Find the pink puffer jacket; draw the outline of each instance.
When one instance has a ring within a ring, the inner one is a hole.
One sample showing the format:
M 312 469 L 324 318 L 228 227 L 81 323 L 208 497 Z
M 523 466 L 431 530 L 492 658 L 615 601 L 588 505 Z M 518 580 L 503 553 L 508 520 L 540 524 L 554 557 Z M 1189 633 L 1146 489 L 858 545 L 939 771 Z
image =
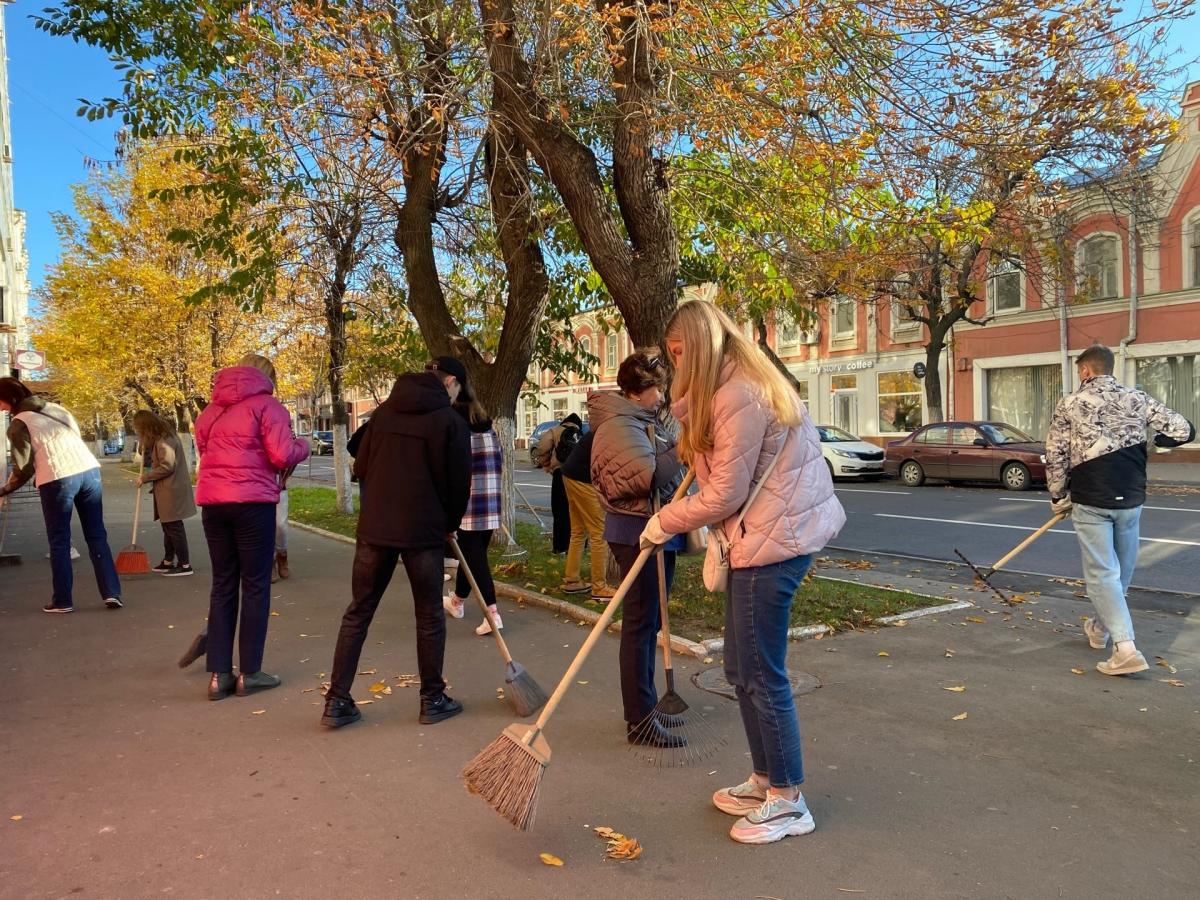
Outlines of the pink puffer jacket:
M 264 373 L 252 367 L 238 366 L 221 370 L 215 377 L 211 401 L 197 418 L 195 434 L 200 460 L 195 499 L 200 506 L 230 503 L 279 502 L 279 473 L 309 456 L 309 442 L 293 436 L 289 414 L 272 394 L 273 384 Z
M 819 551 L 837 534 L 845 522 L 845 514 L 836 496 L 814 426 L 797 398 L 804 417 L 800 425 L 789 429 L 778 423 L 770 407 L 764 404 L 753 384 L 740 376 L 733 364 L 726 364 L 722 383 L 713 397 L 714 450 L 694 460 L 699 492 L 664 506 L 660 516 L 661 525 L 668 533 L 682 533 L 704 525 L 720 524 L 732 541 L 730 563 L 733 568 L 748 568 L 772 564 Z M 782 454 L 745 517 L 739 534 L 730 533 L 737 516 L 755 483 L 777 454 Z M 687 418 L 687 397 L 673 405 L 674 416 L 684 423 Z

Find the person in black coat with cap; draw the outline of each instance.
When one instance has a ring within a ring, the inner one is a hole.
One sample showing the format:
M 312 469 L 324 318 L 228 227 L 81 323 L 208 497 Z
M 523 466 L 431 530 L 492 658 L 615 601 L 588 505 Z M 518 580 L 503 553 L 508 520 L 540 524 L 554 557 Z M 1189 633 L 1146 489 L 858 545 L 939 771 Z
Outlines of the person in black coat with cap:
M 447 695 L 442 672 L 445 644 L 445 619 L 442 598 L 444 544 L 459 526 L 467 507 L 471 477 L 471 437 L 464 419 L 452 408 L 452 401 L 470 399 L 466 368 L 454 357 L 436 357 L 423 372 L 400 375 L 388 398 L 375 412 L 356 449 L 354 471 L 361 483 L 361 505 L 352 580 L 353 598 L 344 615 L 338 637 L 322 724 L 337 728 L 362 717 L 350 693 L 370 623 L 399 561 L 403 562 L 411 586 L 416 616 L 422 724 L 434 724 L 462 712 L 462 704 Z

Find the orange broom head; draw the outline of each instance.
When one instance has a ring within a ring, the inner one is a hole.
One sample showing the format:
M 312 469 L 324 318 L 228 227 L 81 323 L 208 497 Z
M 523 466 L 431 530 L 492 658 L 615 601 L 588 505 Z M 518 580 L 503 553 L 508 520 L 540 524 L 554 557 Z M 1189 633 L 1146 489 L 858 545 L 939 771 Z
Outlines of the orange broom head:
M 152 572 L 147 555 L 145 550 L 134 545 L 121 550 L 115 562 L 115 567 L 118 574 L 144 574 Z

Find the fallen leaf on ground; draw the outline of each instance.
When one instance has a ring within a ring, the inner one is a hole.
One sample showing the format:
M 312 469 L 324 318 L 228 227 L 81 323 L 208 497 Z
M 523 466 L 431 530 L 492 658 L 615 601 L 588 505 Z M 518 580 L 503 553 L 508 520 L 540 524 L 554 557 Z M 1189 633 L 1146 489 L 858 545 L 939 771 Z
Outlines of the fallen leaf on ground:
M 712 664 L 715 660 L 711 657 L 707 657 L 702 661 L 706 664 Z
M 589 684 L 589 681 L 585 680 L 581 680 L 577 682 L 580 685 L 585 685 Z
M 260 710 L 255 710 L 250 714 L 255 715 L 260 715 L 265 714 L 266 710 L 264 709 L 258 709 Z
M 980 624 L 986 623 L 985 619 L 979 616 L 966 616 L 964 621 Z
M 877 654 L 878 657 L 890 657 L 890 654 L 886 651 L 879 651 Z
M 375 701 L 368 699 L 364 699 L 362 700 L 356 700 L 355 703 L 359 706 L 372 704 Z
M 943 690 L 951 692 L 960 693 L 966 690 L 965 686 L 959 685 L 958 686 L 944 687 Z
M 1073 668 L 1069 671 L 1076 675 L 1084 675 L 1085 671 L 1080 668 Z
M 276 611 L 270 611 L 270 616 L 276 617 L 280 617 L 280 613 Z
M 23 815 L 18 814 L 10 816 L 10 820 L 16 822 L 23 820 Z
M 549 853 L 539 853 L 539 858 L 545 865 L 559 867 L 564 865 L 563 860 Z
M 953 658 L 955 655 L 955 651 L 947 648 L 944 653 L 945 658 Z
M 1172 674 L 1177 674 L 1177 669 L 1164 658 L 1160 656 L 1156 656 L 1156 665 L 1166 669 Z
M 374 694 L 391 694 L 393 689 L 384 682 L 380 681 L 375 683 L 370 686 L 369 691 Z
M 894 627 L 904 627 L 908 625 L 908 620 L 900 619 L 901 620 L 895 620 L 890 624 Z
M 373 668 L 368 669 L 360 671 L 357 675 L 373 675 L 377 673 L 377 669 Z
M 967 711 L 959 714 L 952 717 L 952 720 L 956 721 L 960 721 L 966 719 L 968 715 Z
M 1186 686 L 1186 683 L 1178 679 L 1170 678 L 1165 678 L 1163 679 L 1159 679 L 1159 681 L 1173 686 L 1184 687 Z
M 628 838 L 621 840 L 610 839 L 608 848 L 606 852 L 608 858 L 620 860 L 630 860 L 637 859 L 642 853 L 642 848 L 636 839 Z

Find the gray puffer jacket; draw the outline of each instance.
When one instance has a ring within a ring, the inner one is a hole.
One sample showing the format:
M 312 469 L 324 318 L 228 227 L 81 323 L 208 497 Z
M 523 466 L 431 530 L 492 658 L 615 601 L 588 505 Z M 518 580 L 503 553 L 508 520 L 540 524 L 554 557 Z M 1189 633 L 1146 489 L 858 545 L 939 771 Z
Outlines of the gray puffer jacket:
M 675 453 L 676 435 L 656 418 L 654 412 L 634 403 L 617 392 L 594 392 L 588 398 L 589 421 L 594 435 L 591 459 L 592 482 L 606 511 L 648 518 L 651 514 L 650 492 L 657 489 L 662 503 L 667 503 L 682 477 L 682 469 Z M 647 429 L 654 425 L 655 440 L 652 445 Z

